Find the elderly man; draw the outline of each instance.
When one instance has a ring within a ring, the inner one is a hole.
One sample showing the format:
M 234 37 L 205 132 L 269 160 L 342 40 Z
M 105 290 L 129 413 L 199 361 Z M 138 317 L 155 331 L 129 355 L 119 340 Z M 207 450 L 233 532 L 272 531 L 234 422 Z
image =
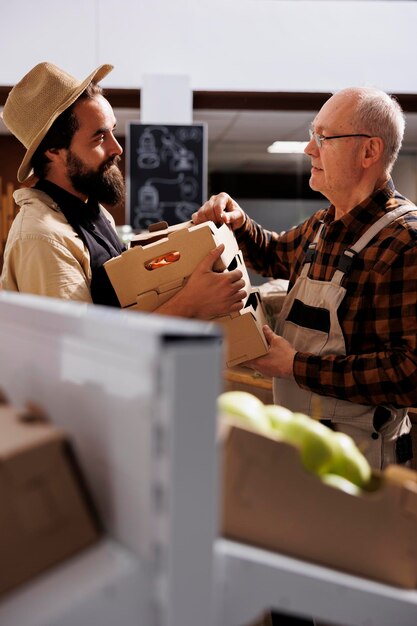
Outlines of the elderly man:
M 36 181 L 35 186 L 18 189 L 13 196 L 20 209 L 11 228 L 5 248 L 2 281 L 3 289 L 114 306 L 120 306 L 103 266 L 104 262 L 124 251 L 115 231 L 113 217 L 100 203 L 112 207 L 124 197 L 124 182 L 118 165 L 122 149 L 114 135 L 116 122 L 113 110 L 98 84 L 113 68 L 109 65 L 102 65 L 81 81 L 51 63 L 44 62 L 37 65 L 12 89 L 4 106 L 3 117 L 5 123 L 27 150 L 18 172 L 18 180 L 28 185 L 32 172 Z M 195 270 L 184 287 L 158 309 L 159 313 L 207 319 L 241 309 L 245 295 L 242 274 L 238 269 L 224 273 L 214 272 L 212 268 L 224 249 L 220 245 L 206 257 Z
M 196 223 L 208 220 L 228 223 L 233 228 L 248 265 L 264 276 L 289 279 L 289 291 L 273 332 L 268 326 L 263 330 L 270 347 L 268 354 L 249 363 L 250 367 L 274 378 L 274 399 L 277 404 L 320 418 L 333 428 L 351 435 L 375 468 L 394 462 L 406 463 L 412 456 L 408 407 L 417 404 L 417 208 L 397 192 L 390 175 L 403 140 L 404 118 L 399 104 L 384 92 L 367 88 L 349 88 L 336 93 L 326 102 L 313 121 L 306 153 L 311 159 L 310 186 L 328 199 L 331 206 L 317 212 L 296 228 L 280 234 L 267 231 L 250 219 L 232 198 L 224 193 L 211 197 L 193 217 Z

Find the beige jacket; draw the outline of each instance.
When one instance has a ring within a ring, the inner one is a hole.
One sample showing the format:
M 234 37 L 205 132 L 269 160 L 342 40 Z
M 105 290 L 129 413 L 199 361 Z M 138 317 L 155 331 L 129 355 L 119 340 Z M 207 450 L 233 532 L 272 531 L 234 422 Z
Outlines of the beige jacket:
M 14 192 L 14 198 L 20 209 L 10 229 L 4 253 L 4 261 L 1 281 L 3 289 L 78 301 L 91 302 L 90 287 L 91 280 L 90 257 L 87 247 L 69 224 L 56 203 L 44 192 L 30 188 L 22 188 Z M 114 227 L 114 221 L 111 215 L 103 207 L 101 208 Z

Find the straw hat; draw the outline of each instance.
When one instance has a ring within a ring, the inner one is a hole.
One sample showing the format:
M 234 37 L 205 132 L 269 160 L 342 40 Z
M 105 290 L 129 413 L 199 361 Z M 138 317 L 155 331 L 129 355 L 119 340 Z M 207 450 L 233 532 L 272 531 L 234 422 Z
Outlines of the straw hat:
M 91 82 L 98 82 L 102 79 L 113 69 L 112 65 L 105 64 L 100 66 L 95 70 L 84 80 L 80 81 L 51 63 L 43 62 L 36 66 L 24 76 L 20 82 L 16 84 L 9 94 L 3 109 L 2 117 L 7 127 L 27 149 L 26 153 L 18 171 L 17 178 L 21 183 L 31 175 L 31 159 L 35 151 L 58 116 L 76 101 L 79 96 Z

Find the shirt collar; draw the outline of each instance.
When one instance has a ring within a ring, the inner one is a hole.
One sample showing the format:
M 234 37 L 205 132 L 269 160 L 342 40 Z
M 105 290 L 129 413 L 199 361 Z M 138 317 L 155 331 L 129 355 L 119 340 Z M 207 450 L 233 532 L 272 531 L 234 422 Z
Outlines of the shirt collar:
M 90 201 L 85 202 L 73 194 L 67 191 L 61 187 L 50 181 L 45 179 L 41 179 L 36 183 L 35 188 L 41 190 L 51 197 L 63 213 L 71 215 L 72 219 L 81 224 L 90 224 L 98 219 L 100 212 L 99 204 L 94 201 Z
M 342 226 L 347 229 L 357 229 L 365 224 L 368 225 L 383 215 L 388 210 L 387 203 L 393 197 L 403 198 L 396 191 L 391 177 L 383 186 L 376 190 L 367 198 L 338 220 L 336 220 Z M 324 222 L 329 225 L 335 220 L 335 207 L 332 204 L 328 209 L 324 218 Z

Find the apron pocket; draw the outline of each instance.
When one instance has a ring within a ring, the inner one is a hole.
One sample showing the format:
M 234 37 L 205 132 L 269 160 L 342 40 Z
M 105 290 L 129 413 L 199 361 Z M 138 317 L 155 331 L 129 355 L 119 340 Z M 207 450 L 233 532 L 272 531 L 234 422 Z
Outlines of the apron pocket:
M 325 308 L 320 308 L 303 303 L 300 299 L 295 299 L 288 316 L 287 321 L 295 324 L 301 327 L 329 334 L 330 330 L 330 311 Z

